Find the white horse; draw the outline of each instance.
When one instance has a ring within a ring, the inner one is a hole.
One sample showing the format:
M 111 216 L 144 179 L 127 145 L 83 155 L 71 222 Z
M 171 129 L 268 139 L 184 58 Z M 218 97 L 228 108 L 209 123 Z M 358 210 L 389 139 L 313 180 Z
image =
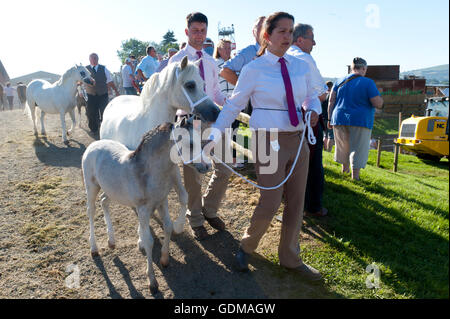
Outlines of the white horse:
M 140 96 L 125 95 L 114 98 L 105 109 L 100 130 L 100 138 L 113 140 L 121 142 L 130 149 L 136 149 L 144 133 L 165 122 L 174 122 L 177 109 L 182 109 L 188 113 L 192 113 L 199 116 L 205 122 L 215 122 L 220 110 L 206 94 L 203 89 L 204 83 L 200 76 L 197 64 L 189 62 L 186 56 L 181 62 L 171 64 L 159 73 L 154 73 L 146 83 Z
M 165 123 L 145 134 L 136 150 L 131 152 L 121 143 L 110 140 L 99 140 L 90 144 L 83 155 L 82 162 L 82 170 L 87 196 L 87 211 L 90 223 L 90 239 L 91 253 L 93 257 L 98 256 L 98 249 L 96 243 L 94 229 L 95 201 L 100 189 L 104 192 L 101 196 L 101 205 L 103 209 L 109 238 L 108 244 L 111 249 L 115 248 L 115 238 L 109 212 L 109 203 L 111 199 L 123 205 L 132 207 L 139 217 L 139 233 L 138 248 L 145 251 L 147 258 L 147 273 L 149 280 L 151 293 L 155 293 L 158 289 L 158 284 L 153 271 L 152 256 L 153 240 L 149 227 L 149 219 L 157 208 L 163 221 L 164 237 L 161 253 L 160 264 L 165 267 L 169 262 L 169 244 L 172 230 L 176 233 L 182 233 L 186 219 L 187 194 L 182 183 L 180 173 L 176 164 L 170 160 L 170 151 L 175 142 L 170 139 L 173 126 L 171 123 Z M 181 193 L 180 199 L 181 205 L 180 213 L 173 226 L 168 210 L 168 194 L 173 186 Z M 192 121 L 184 119 L 178 124 L 181 128 L 189 130 L 191 137 L 193 128 Z M 192 164 L 200 173 L 206 172 L 209 167 L 204 162 Z M 192 150 L 192 137 L 181 140 L 181 146 Z
M 51 84 L 47 81 L 39 79 L 33 80 L 28 84 L 26 93 L 27 107 L 34 125 L 34 133 L 37 137 L 36 118 L 36 112 L 38 107 L 41 111 L 41 132 L 44 136 L 46 134 L 44 126 L 44 117 L 46 113 L 53 114 L 60 114 L 60 118 L 62 127 L 62 138 L 65 144 L 67 142 L 65 118 L 65 114 L 69 113 L 72 120 L 72 125 L 67 134 L 71 133 L 75 125 L 75 117 L 74 108 L 76 104 L 75 96 L 77 91 L 77 83 L 83 81 L 92 85 L 94 80 L 90 77 L 91 73 L 82 65 L 77 65 L 64 73 L 60 79 L 53 84 Z

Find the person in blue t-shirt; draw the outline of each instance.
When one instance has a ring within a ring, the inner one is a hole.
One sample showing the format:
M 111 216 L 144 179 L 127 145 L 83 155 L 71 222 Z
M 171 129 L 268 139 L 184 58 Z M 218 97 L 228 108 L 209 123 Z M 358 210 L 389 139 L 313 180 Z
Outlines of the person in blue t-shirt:
M 348 173 L 351 165 L 352 170 L 352 179 L 359 180 L 360 169 L 365 167 L 367 162 L 372 128 L 374 120 L 375 108 L 382 108 L 383 101 L 377 88 L 374 81 L 366 77 L 367 67 L 367 62 L 361 58 L 357 57 L 352 60 L 351 73 L 345 77 L 337 81 L 333 87 L 328 107 L 328 127 L 333 129 L 335 140 L 335 151 L 334 160 L 342 165 L 342 173 Z

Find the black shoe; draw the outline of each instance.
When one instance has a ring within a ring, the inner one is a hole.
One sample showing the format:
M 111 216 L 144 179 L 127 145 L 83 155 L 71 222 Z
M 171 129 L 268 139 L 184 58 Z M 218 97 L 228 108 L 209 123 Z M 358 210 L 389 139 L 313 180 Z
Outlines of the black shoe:
M 210 226 L 217 230 L 221 231 L 225 230 L 225 224 L 219 217 L 209 218 L 205 216 L 204 217 L 207 222 L 208 222 Z
M 208 233 L 205 227 L 203 226 L 199 226 L 197 227 L 191 227 L 192 231 L 192 234 L 196 240 L 200 241 L 203 240 L 208 237 Z
M 244 272 L 250 271 L 249 270 L 248 265 L 248 261 L 250 254 L 249 254 L 242 250 L 242 248 L 239 248 L 238 252 L 236 254 L 237 267 L 239 271 Z

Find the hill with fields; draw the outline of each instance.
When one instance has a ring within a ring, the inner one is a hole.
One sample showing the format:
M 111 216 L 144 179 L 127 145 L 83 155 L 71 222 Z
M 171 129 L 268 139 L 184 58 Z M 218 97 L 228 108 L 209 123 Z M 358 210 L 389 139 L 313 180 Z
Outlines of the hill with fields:
M 443 64 L 445 65 L 434 66 L 432 67 L 415 70 L 407 71 L 401 73 L 400 76 L 402 78 L 408 75 L 413 75 L 426 78 L 427 79 L 427 83 L 448 83 L 449 81 L 449 64 Z

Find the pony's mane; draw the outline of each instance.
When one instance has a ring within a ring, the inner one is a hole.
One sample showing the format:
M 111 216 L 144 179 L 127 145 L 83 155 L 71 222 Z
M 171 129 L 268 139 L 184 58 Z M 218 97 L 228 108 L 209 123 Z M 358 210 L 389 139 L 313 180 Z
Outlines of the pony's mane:
M 139 157 L 145 147 L 151 147 L 150 155 L 154 153 L 152 152 L 158 149 L 169 139 L 169 135 L 173 127 L 172 123 L 167 122 L 160 125 L 146 133 L 143 137 L 138 147 L 130 155 L 130 159 L 137 158 Z
M 73 73 L 77 68 L 76 67 L 72 67 L 63 74 L 60 78 L 60 79 L 55 82 L 55 85 L 62 85 Z
M 176 70 L 180 65 L 181 61 L 177 63 L 171 63 L 160 72 L 158 73 L 154 73 L 145 84 L 141 94 L 141 98 L 144 106 L 149 106 L 151 101 L 154 96 L 158 94 L 168 86 L 172 85 L 176 80 Z M 183 71 L 184 72 L 180 72 L 180 77 L 191 77 L 191 73 L 198 72 L 196 68 L 193 63 L 189 62 Z

